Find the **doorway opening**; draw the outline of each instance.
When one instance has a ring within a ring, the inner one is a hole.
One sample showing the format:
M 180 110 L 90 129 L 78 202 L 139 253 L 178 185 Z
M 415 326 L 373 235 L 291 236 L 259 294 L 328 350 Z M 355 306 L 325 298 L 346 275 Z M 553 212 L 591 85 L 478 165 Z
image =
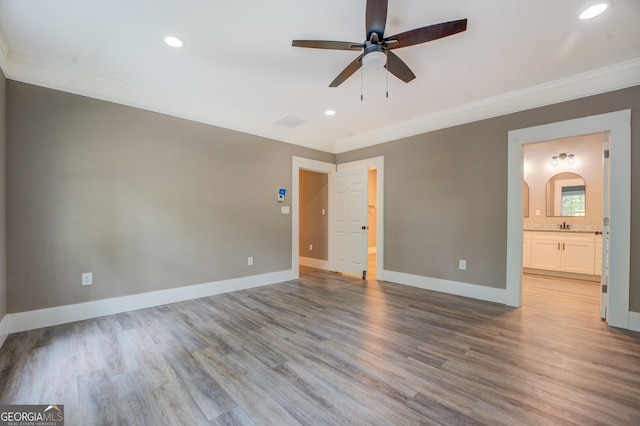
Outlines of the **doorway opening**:
M 368 246 L 367 256 L 368 274 L 367 278 L 373 280 L 377 279 L 376 269 L 377 259 L 377 207 L 377 169 L 371 167 L 368 171 L 368 216 Z
M 606 322 L 612 326 L 628 329 L 630 324 L 629 300 L 630 242 L 631 209 L 630 200 L 631 176 L 631 109 L 510 131 L 508 135 L 507 259 L 505 303 L 510 306 L 519 307 L 522 303 L 523 217 L 523 164 L 522 149 L 524 145 L 537 142 L 589 134 L 609 132 L 609 221 L 603 221 L 609 228 L 609 237 L 608 286 L 602 290 L 607 292 L 606 302 L 607 306 Z
M 341 238 L 338 217 L 345 210 L 340 208 L 338 196 L 340 184 L 335 184 L 343 172 L 356 169 L 364 169 L 362 182 L 368 184 L 371 178 L 371 191 L 367 190 L 362 196 L 364 213 L 360 216 L 365 219 L 369 228 L 364 230 L 365 234 L 357 233 L 362 242 L 362 262 L 365 266 L 367 278 L 376 278 L 383 281 L 384 249 L 384 209 L 383 189 L 384 177 L 384 157 L 378 157 L 337 165 L 293 156 L 292 161 L 292 204 L 291 208 L 292 220 L 292 279 L 300 278 L 300 264 L 310 264 L 314 267 L 331 271 L 341 271 L 336 265 L 347 253 L 350 257 L 353 252 L 348 253 L 355 245 L 346 250 L 339 240 Z M 326 228 L 328 236 L 326 260 L 318 254 L 312 257 L 309 253 L 317 252 L 319 247 L 316 243 L 301 239 L 301 171 L 315 172 L 316 174 L 304 175 L 303 179 L 308 177 L 324 179 L 321 175 L 325 176 L 328 188 L 325 215 L 321 215 L 323 207 L 319 205 L 311 209 L 317 223 L 323 223 L 318 221 L 318 208 L 321 208 L 319 213 L 327 222 Z
M 606 270 L 603 266 L 603 217 L 608 215 L 605 207 L 608 189 L 604 177 L 604 153 L 608 146 L 609 132 L 591 134 L 531 143 L 522 146 L 523 166 L 523 244 L 522 253 L 524 304 L 537 303 L 541 300 L 548 300 L 549 304 L 563 300 L 568 304 L 565 308 L 570 309 L 570 304 L 578 298 L 561 297 L 566 294 L 581 294 L 581 302 L 588 301 L 594 312 L 600 310 L 605 304 L 599 302 L 600 294 L 599 282 L 606 283 Z
M 329 192 L 329 174 L 308 170 L 300 169 L 299 175 L 299 265 L 312 267 L 329 271 L 329 232 L 328 228 Z

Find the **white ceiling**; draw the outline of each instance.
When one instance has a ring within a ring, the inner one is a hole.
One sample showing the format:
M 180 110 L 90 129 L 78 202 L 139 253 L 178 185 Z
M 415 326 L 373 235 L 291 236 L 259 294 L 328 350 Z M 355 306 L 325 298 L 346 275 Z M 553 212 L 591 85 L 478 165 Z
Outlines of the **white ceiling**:
M 116 0 L 100 2 L 81 0 L 0 0 L 0 64 L 9 78 L 131 105 L 328 151 L 339 152 L 447 126 L 624 87 L 640 84 L 640 0 L 617 0 L 605 14 L 585 22 L 577 17 L 587 0 L 484 0 L 458 0 L 440 1 L 390 0 L 386 35 L 445 21 L 468 18 L 468 31 L 447 38 L 395 51 L 418 76 L 408 85 L 389 75 L 389 99 L 385 98 L 386 74 L 382 71 L 358 72 L 338 88 L 327 87 L 337 74 L 357 56 L 358 52 L 292 48 L 292 39 L 317 39 L 363 42 L 365 0 L 326 0 L 319 2 L 292 0 L 247 1 L 195 0 Z M 169 33 L 185 39 L 186 47 L 176 50 L 163 45 L 162 38 Z M 301 118 L 305 122 L 293 130 L 273 123 L 286 115 Z M 329 107 L 338 113 L 328 118 L 323 113 Z M 362 82 L 364 101 L 360 100 Z

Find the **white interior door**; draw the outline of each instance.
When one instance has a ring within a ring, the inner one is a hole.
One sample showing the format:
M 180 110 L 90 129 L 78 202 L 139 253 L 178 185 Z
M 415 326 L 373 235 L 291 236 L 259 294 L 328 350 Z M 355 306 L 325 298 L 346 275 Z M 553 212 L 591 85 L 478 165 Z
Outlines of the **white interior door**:
M 334 198 L 333 231 L 334 235 L 333 268 L 336 272 L 341 272 L 356 275 L 362 275 L 363 279 L 366 278 L 368 253 L 368 167 L 362 167 L 334 173 Z
M 608 311 L 609 261 L 609 248 L 610 234 L 609 230 L 610 224 L 610 174 L 609 145 L 608 134 L 605 136 L 603 158 L 603 217 L 602 240 L 602 256 L 601 275 L 601 318 L 606 320 Z

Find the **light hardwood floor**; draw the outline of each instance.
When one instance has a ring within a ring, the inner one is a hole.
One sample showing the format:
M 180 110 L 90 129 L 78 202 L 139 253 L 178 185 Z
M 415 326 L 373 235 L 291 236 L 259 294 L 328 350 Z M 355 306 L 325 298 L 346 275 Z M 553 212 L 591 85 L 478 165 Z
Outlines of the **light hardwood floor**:
M 530 276 L 525 279 L 523 307 L 519 309 L 387 283 L 347 277 L 303 267 L 301 280 L 11 335 L 0 350 L 0 404 L 64 404 L 68 425 L 116 424 L 151 425 L 253 424 L 257 425 L 428 424 L 548 425 L 553 424 L 640 424 L 640 334 L 610 328 L 598 318 L 598 285 Z

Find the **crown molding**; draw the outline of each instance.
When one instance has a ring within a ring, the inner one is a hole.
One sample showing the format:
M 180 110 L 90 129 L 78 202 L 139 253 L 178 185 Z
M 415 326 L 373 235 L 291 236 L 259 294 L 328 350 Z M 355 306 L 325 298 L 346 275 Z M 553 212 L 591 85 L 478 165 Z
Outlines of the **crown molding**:
M 0 28 L 0 65 L 7 77 L 14 80 L 147 110 L 229 129 L 327 152 L 337 154 L 454 126 L 485 119 L 634 86 L 640 84 L 640 57 L 627 61 L 458 106 L 364 133 L 332 141 L 326 141 L 298 129 L 284 128 L 275 124 L 262 122 L 248 118 L 235 111 L 189 101 L 102 75 L 96 74 L 11 51 Z
M 272 123 L 265 123 L 248 118 L 235 111 L 190 101 L 116 79 L 55 63 L 31 56 L 11 51 L 8 55 L 10 70 L 7 76 L 13 80 L 116 103 L 186 119 L 301 146 L 333 153 L 335 146 L 333 142 L 324 142 L 310 134 L 296 129 L 284 128 Z
M 517 112 L 598 94 L 634 86 L 640 84 L 640 57 L 627 61 L 507 93 L 430 114 L 383 128 L 337 140 L 335 150 L 337 154 L 454 126 Z

